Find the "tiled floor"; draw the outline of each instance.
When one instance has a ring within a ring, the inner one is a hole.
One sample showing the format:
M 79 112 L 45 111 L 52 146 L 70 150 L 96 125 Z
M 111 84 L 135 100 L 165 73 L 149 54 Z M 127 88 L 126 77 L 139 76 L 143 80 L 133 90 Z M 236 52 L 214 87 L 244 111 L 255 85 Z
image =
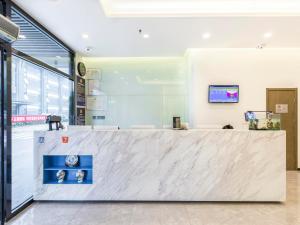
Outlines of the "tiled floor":
M 300 172 L 288 172 L 287 177 L 287 201 L 284 203 L 186 203 L 35 203 L 8 223 L 10 225 L 96 225 L 100 224 L 111 225 L 222 225 L 300 225 Z

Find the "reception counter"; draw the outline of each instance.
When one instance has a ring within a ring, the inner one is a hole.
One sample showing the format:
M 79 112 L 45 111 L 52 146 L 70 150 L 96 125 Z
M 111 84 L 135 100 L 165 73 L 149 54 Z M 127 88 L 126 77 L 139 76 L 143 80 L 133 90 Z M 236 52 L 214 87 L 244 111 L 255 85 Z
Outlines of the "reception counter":
M 286 186 L 285 131 L 215 130 L 107 130 L 71 130 L 69 131 L 36 131 L 34 140 L 35 148 L 34 171 L 35 183 L 34 200 L 67 200 L 100 201 L 270 201 L 274 202 L 286 200 Z M 79 163 L 78 168 L 68 168 L 64 165 L 64 158 L 68 155 L 79 155 Z M 56 179 L 56 174 L 59 169 L 66 169 L 66 181 L 58 185 Z M 77 169 L 82 169 L 85 173 L 85 179 L 83 183 L 77 183 L 74 179 Z

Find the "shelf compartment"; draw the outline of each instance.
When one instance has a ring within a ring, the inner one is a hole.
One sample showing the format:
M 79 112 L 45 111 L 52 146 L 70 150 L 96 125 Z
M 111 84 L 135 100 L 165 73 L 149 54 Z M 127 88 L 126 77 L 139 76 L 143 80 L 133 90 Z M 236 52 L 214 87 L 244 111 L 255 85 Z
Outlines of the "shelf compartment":
M 79 165 L 76 167 L 69 167 L 65 165 L 65 159 L 68 155 L 47 155 L 43 156 L 43 183 L 45 184 L 92 184 L 93 182 L 93 176 L 92 178 L 93 170 L 93 159 L 92 155 L 79 155 Z M 64 170 L 66 173 L 64 180 L 64 182 L 60 183 L 58 183 L 56 176 L 56 173 L 60 170 Z M 77 170 L 83 170 L 85 174 L 84 179 L 82 183 L 78 183 L 76 178 L 76 174 Z

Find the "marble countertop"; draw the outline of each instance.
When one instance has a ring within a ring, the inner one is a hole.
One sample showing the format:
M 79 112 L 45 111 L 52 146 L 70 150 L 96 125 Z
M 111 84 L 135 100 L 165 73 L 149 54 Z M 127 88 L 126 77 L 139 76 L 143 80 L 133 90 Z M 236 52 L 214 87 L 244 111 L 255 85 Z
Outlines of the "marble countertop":
M 79 128 L 77 128 L 70 130 L 66 129 L 60 130 L 55 130 L 51 131 L 45 130 L 38 130 L 34 132 L 58 132 L 83 131 L 93 131 L 95 132 L 100 131 L 114 132 L 119 131 L 117 132 L 140 131 L 145 131 L 154 132 L 158 131 L 175 132 L 192 132 L 205 131 L 210 132 L 210 131 L 214 132 L 218 131 L 231 132 L 282 132 L 284 133 L 286 131 L 282 130 L 258 130 L 238 129 L 189 129 L 185 130 L 177 129 L 163 129 L 165 128 L 157 129 L 129 129 L 131 128 L 125 129 L 85 129 L 83 130 Z

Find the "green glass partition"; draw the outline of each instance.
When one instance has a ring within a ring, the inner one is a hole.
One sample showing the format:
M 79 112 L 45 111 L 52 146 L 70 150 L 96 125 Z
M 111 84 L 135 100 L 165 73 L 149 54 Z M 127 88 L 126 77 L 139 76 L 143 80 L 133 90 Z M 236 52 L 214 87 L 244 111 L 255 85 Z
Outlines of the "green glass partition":
M 157 128 L 170 127 L 172 123 L 172 116 L 180 116 L 183 121 L 187 121 L 187 84 L 183 58 L 127 58 L 125 59 L 103 59 L 91 60 L 86 62 L 88 67 L 94 70 L 94 75 L 86 78 L 92 80 L 87 82 L 88 89 L 95 85 L 89 85 L 89 82 L 99 82 L 99 92 L 95 93 L 90 93 L 93 91 L 88 91 L 86 99 L 93 98 L 95 106 L 88 104 L 87 117 L 87 123 L 97 125 L 116 125 L 122 128 L 129 128 L 136 125 L 151 125 Z M 96 74 L 100 76 L 94 76 Z

